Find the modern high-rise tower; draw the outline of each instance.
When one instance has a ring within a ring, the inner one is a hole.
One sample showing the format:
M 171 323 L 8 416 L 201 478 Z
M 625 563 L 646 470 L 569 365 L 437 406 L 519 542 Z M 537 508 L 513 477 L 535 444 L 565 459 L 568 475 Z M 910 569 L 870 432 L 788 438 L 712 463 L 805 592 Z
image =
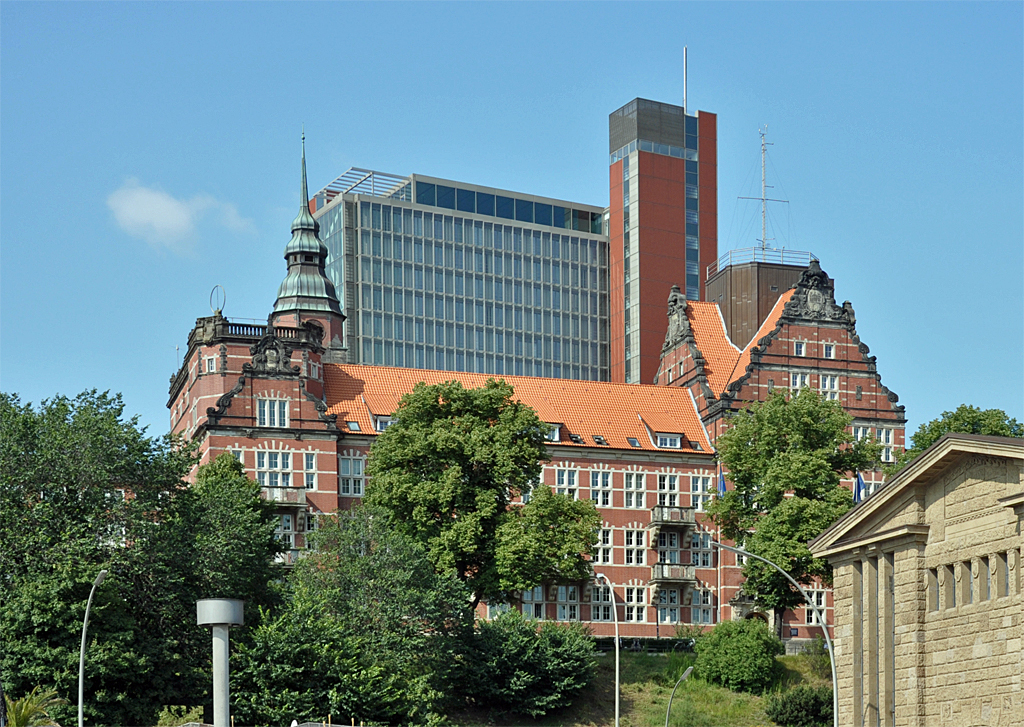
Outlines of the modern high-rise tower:
M 700 110 L 693 116 L 678 106 L 638 98 L 609 115 L 610 182 L 609 234 L 610 242 L 610 353 L 612 382 L 651 383 L 657 374 L 665 334 L 664 303 L 673 285 L 684 283 L 686 299 L 702 300 L 708 265 L 717 260 L 717 116 Z

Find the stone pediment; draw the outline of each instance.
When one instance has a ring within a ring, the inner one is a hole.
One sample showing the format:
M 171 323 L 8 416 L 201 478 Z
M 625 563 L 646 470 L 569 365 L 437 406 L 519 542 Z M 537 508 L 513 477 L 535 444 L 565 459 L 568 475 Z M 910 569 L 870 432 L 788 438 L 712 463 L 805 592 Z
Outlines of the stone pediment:
M 848 303 L 843 306 L 837 305 L 834 295 L 834 283 L 821 268 L 817 260 L 812 260 L 797 284 L 791 299 L 786 305 L 782 317 L 791 321 L 801 321 L 819 323 L 832 321 L 848 325 L 852 328 L 855 321 L 852 308 Z
M 809 545 L 815 557 L 832 556 L 873 543 L 905 536 L 926 537 L 930 543 L 1009 523 L 1013 518 L 1011 510 L 999 500 L 1023 491 L 1022 474 L 1024 470 L 1024 439 L 954 434 L 947 434 L 904 468 L 900 473 L 875 494 L 857 505 Z
M 277 337 L 273 327 L 268 325 L 265 333 L 257 343 L 250 348 L 252 359 L 251 363 L 243 364 L 243 372 L 248 375 L 265 377 L 288 376 L 298 376 L 301 368 L 297 365 L 292 366 L 290 361 L 293 348 Z

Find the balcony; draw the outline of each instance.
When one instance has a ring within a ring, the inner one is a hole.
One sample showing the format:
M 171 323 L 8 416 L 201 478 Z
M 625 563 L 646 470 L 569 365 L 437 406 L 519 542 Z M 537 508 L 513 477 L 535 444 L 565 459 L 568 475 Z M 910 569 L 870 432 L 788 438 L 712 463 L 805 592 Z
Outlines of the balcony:
M 660 532 L 664 529 L 680 532 L 680 538 L 685 540 L 689 530 L 695 527 L 695 508 L 658 505 L 651 508 L 651 519 L 648 527 L 652 543 L 656 543 Z
M 657 587 L 672 584 L 696 584 L 695 568 L 693 565 L 685 564 L 663 563 L 657 563 L 652 566 L 650 585 Z
M 293 505 L 302 507 L 306 507 L 306 491 L 304 487 L 286 486 L 278 486 L 276 487 L 261 487 L 261 493 L 264 499 L 279 504 Z

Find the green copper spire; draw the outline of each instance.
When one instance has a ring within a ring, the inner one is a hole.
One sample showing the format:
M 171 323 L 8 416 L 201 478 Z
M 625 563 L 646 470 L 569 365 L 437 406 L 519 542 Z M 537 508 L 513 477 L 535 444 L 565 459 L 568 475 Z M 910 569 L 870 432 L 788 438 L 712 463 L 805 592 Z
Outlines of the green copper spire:
M 275 313 L 291 311 L 328 311 L 341 314 L 340 304 L 334 285 L 326 276 L 325 267 L 328 250 L 318 236 L 319 226 L 309 210 L 309 204 L 303 131 L 302 138 L 300 211 L 291 224 L 292 237 L 285 249 L 284 254 L 288 267 L 287 276 L 280 285 L 274 309 Z

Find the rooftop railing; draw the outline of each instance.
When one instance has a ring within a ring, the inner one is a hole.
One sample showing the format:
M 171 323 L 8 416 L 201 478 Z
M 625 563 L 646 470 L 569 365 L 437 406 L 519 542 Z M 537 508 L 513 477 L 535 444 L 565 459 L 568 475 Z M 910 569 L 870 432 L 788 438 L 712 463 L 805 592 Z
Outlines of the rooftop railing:
M 754 247 L 728 251 L 707 267 L 707 279 L 709 279 L 728 266 L 757 262 L 804 267 L 809 265 L 812 260 L 819 260 L 811 252 L 773 248 L 765 248 L 756 246 Z
M 352 167 L 315 195 L 317 211 L 326 206 L 338 195 L 349 194 L 360 194 L 401 199 L 411 201 L 411 182 L 410 177 Z

